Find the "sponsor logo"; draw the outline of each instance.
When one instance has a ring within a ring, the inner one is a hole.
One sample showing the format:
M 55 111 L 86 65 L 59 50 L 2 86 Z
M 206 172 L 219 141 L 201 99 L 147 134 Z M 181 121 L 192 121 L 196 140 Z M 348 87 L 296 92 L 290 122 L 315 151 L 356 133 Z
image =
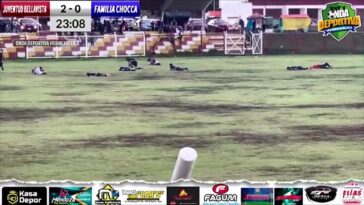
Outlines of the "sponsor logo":
M 363 191 L 362 187 L 358 184 L 354 182 L 350 182 L 345 185 L 343 190 L 342 201 L 344 205 L 359 205 L 362 203 L 363 199 Z
M 303 203 L 303 189 L 301 188 L 275 188 L 275 205 L 302 205 Z
M 98 205 L 120 205 L 122 201 L 118 200 L 119 196 L 119 192 L 112 187 L 112 186 L 108 184 L 103 187 L 103 188 L 98 190 L 98 192 L 96 196 L 98 200 L 95 201 L 95 204 Z
M 156 191 L 148 190 L 144 191 L 136 190 L 122 190 L 122 194 L 127 196 L 126 202 L 143 202 L 154 203 L 158 203 L 162 202 L 161 199 L 162 195 L 166 192 L 164 191 Z
M 273 193 L 273 189 L 271 188 L 242 188 L 241 191 L 241 199 L 242 205 L 273 205 L 273 197 L 274 199 Z
M 229 189 L 228 185 L 224 184 L 217 184 L 212 187 L 212 192 L 214 193 L 205 194 L 204 197 L 204 201 L 203 205 L 239 205 L 238 200 L 238 195 L 236 194 L 230 194 L 228 193 Z
M 52 205 L 91 205 L 92 203 L 92 188 L 90 187 L 50 187 L 49 190 L 49 204 Z
M 361 20 L 359 15 L 357 15 L 356 11 L 350 3 L 340 2 L 334 2 L 325 5 L 327 6 L 322 10 L 322 20 L 319 21 L 318 26 L 319 31 L 323 32 L 323 36 L 330 35 L 338 41 L 342 40 L 349 32 L 356 32 L 356 28 L 361 27 Z
M 2 192 L 2 204 L 5 205 L 46 205 L 47 203 L 47 191 L 46 187 L 3 187 Z
M 214 193 L 221 195 L 224 194 L 229 191 L 229 187 L 227 185 L 223 184 L 218 184 L 214 185 L 212 189 Z
M 311 201 L 321 203 L 329 202 L 335 199 L 337 193 L 337 189 L 332 187 L 326 186 L 317 186 L 313 187 L 310 187 L 305 189 L 307 198 Z
M 199 187 L 167 187 L 167 205 L 187 205 L 185 204 L 192 205 L 199 205 L 199 201 L 200 201 L 199 197 L 199 193 L 200 191 Z

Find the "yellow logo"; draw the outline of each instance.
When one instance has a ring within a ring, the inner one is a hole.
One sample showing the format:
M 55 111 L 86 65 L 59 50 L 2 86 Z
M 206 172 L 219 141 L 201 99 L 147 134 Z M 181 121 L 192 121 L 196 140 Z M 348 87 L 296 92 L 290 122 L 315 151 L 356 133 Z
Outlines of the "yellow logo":
M 7 194 L 7 199 L 9 203 L 15 205 L 13 204 L 17 204 L 19 199 L 18 194 L 16 191 L 10 191 L 8 195 Z

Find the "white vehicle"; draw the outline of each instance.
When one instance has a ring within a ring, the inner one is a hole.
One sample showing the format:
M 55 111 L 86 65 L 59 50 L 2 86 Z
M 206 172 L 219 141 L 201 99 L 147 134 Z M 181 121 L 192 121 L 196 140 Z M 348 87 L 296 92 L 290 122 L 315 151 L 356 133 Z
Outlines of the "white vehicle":
M 328 194 L 332 191 L 331 190 L 330 188 L 320 188 L 322 189 L 312 191 L 311 194 L 315 195 Z

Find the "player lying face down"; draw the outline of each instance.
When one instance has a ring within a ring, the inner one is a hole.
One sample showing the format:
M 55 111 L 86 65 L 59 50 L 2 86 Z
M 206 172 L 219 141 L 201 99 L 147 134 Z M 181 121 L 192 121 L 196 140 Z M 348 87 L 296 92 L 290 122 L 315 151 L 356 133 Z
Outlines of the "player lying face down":
M 326 62 L 327 63 L 322 64 L 318 64 L 311 66 L 308 68 L 307 68 L 300 66 L 291 66 L 287 67 L 287 70 L 291 70 L 294 71 L 298 70 L 319 69 L 328 69 L 332 68 L 332 66 Z
M 318 64 L 308 67 L 311 69 L 329 69 L 334 67 L 332 66 L 326 62 L 323 64 Z
M 155 59 L 153 58 L 148 58 L 147 61 L 148 63 L 149 61 L 150 65 L 154 65 L 159 66 L 162 64 Z
M 40 67 L 36 67 L 32 69 L 32 74 L 35 75 L 47 75 L 47 74 L 43 68 L 41 67 L 43 66 L 38 66 Z
M 98 77 L 106 77 L 110 76 L 110 75 L 106 73 L 93 72 L 89 72 L 85 74 L 89 77 L 93 76 Z
M 168 65 L 170 66 L 170 70 L 173 71 L 188 71 L 189 69 L 187 67 L 183 68 L 176 66 L 171 63 Z
M 136 71 L 137 69 L 138 68 L 124 67 L 123 66 L 119 68 L 119 71 Z

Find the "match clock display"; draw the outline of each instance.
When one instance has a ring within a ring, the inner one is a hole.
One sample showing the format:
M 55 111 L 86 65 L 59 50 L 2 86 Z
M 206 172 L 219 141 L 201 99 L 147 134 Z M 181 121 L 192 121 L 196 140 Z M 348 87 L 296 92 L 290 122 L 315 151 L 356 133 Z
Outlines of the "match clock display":
M 91 1 L 51 1 L 50 4 L 51 11 L 50 20 L 50 30 L 56 32 L 87 32 L 91 31 Z

